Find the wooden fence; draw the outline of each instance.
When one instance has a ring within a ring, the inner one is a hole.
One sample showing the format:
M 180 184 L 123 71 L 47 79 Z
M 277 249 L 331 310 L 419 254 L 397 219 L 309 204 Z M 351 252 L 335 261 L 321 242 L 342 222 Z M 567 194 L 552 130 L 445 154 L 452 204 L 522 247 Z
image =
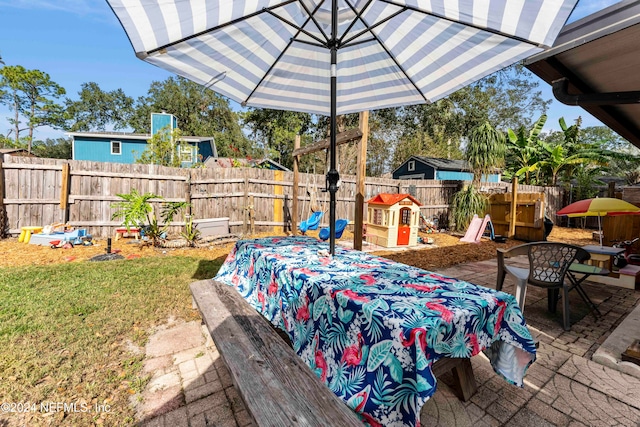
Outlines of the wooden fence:
M 134 188 L 140 193 L 153 193 L 163 197 L 165 201 L 186 201 L 192 204 L 191 215 L 197 219 L 228 217 L 231 233 L 248 233 L 253 225 L 255 231 L 282 230 L 285 224 L 285 212 L 291 209 L 293 173 L 250 168 L 220 168 L 190 169 L 172 168 L 153 165 L 123 164 L 17 157 L 4 155 L 0 160 L 0 194 L 5 215 L 4 234 L 18 235 L 22 226 L 44 225 L 56 223 L 68 223 L 72 226 L 86 228 L 89 234 L 98 237 L 109 237 L 122 222 L 112 219 L 112 203 L 122 200 L 116 194 L 129 194 Z M 365 201 L 380 193 L 411 193 L 423 204 L 421 212 L 427 218 L 437 217 L 445 222 L 452 195 L 464 184 L 459 181 L 406 180 L 366 177 Z M 299 183 L 299 221 L 308 218 L 312 208 L 329 211 L 329 194 L 324 191 L 325 176 L 301 173 Z M 337 197 L 337 217 L 354 220 L 356 185 L 355 176 L 343 175 Z M 560 207 L 561 189 L 526 186 L 519 186 L 519 192 L 545 192 L 547 201 L 547 213 L 554 214 Z M 482 184 L 490 192 L 509 192 L 509 183 Z M 178 231 L 184 220 L 176 217 L 173 231 Z M 153 208 L 159 208 L 160 200 L 155 200 Z M 322 224 L 329 222 L 326 214 Z
M 545 207 L 545 194 L 541 192 L 539 193 L 522 193 L 518 192 L 515 210 L 511 211 L 513 202 L 512 193 L 494 194 L 490 196 L 490 214 L 496 235 L 510 236 L 512 213 L 514 214 L 515 223 L 513 227 L 514 233 L 513 237 L 519 240 L 530 241 L 540 241 L 544 239 L 545 235 L 544 223 Z

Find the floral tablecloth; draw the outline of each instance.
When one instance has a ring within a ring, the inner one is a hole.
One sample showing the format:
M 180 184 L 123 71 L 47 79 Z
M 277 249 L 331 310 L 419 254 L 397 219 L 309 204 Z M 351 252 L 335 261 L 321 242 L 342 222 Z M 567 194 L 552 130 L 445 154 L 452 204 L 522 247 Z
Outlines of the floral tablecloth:
M 436 382 L 430 366 L 442 357 L 472 357 L 485 349 L 495 370 L 509 382 L 521 386 L 526 369 L 535 359 L 535 346 L 516 301 L 512 295 L 440 275 L 361 252 L 337 247 L 335 257 L 328 256 L 328 244 L 309 237 L 293 236 L 238 241 L 214 279 L 235 287 L 246 300 L 276 326 L 287 332 L 296 351 L 336 395 L 341 398 L 371 426 L 417 426 L 422 405 L 435 392 Z

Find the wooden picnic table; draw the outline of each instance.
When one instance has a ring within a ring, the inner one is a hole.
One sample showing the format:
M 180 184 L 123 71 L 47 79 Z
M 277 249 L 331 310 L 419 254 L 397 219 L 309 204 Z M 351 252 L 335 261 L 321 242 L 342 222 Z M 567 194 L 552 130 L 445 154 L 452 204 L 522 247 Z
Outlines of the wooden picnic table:
M 241 296 L 276 327 L 286 331 L 294 350 L 325 384 L 364 420 L 374 425 L 390 419 L 399 420 L 405 425 L 414 426 L 424 403 L 435 392 L 436 380 L 433 368 L 435 361 L 446 359 L 468 359 L 486 349 L 497 373 L 521 387 L 526 369 L 535 358 L 535 346 L 515 299 L 510 295 L 357 251 L 337 248 L 335 257 L 326 256 L 328 245 L 312 238 L 293 236 L 238 241 L 214 279 L 235 288 Z

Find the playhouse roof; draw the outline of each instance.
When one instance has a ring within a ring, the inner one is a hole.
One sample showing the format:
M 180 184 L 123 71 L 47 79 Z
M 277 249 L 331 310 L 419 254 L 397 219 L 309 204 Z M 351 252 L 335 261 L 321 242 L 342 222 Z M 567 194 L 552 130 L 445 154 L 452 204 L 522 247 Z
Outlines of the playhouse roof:
M 381 193 L 367 201 L 368 204 L 374 204 L 391 206 L 407 198 L 420 207 L 422 204 L 409 194 L 401 194 Z

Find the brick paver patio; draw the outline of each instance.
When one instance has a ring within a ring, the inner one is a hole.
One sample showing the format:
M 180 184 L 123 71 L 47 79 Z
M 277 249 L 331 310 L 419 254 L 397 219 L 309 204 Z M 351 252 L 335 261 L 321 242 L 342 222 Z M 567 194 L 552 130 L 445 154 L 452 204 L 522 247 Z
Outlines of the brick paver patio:
M 572 326 L 570 331 L 564 331 L 560 323 L 561 312 L 554 315 L 547 313 L 546 290 L 532 287 L 528 289 L 525 313 L 531 332 L 540 344 L 536 362 L 529 368 L 523 389 L 508 384 L 494 372 L 486 358 L 481 354 L 472 359 L 479 391 L 467 402 L 460 402 L 448 386 L 453 381 L 449 374 L 439 378 L 437 393 L 423 406 L 420 423 L 427 426 L 536 426 L 640 426 L 640 375 L 631 375 L 593 361 L 591 357 L 607 338 L 639 304 L 640 292 L 587 282 L 584 288 L 602 312 L 602 318 L 596 319 L 589 313 L 580 299 L 571 300 Z M 199 426 L 245 427 L 253 424 L 208 333 L 193 321 L 162 331 L 162 339 L 152 339 L 147 347 L 146 369 L 153 374 L 138 413 L 143 426 Z M 460 265 L 438 272 L 495 289 L 496 273 L 496 260 Z M 504 290 L 511 293 L 513 284 L 508 277 Z M 638 328 L 628 333 L 640 335 Z

